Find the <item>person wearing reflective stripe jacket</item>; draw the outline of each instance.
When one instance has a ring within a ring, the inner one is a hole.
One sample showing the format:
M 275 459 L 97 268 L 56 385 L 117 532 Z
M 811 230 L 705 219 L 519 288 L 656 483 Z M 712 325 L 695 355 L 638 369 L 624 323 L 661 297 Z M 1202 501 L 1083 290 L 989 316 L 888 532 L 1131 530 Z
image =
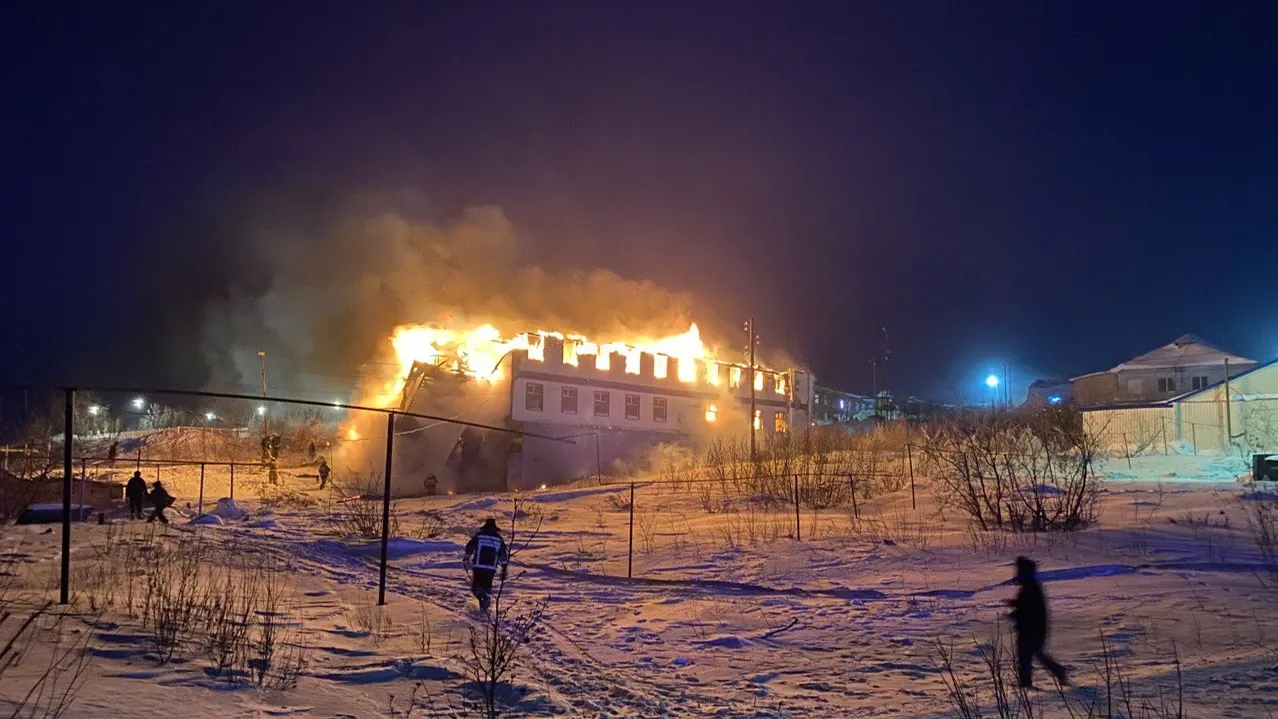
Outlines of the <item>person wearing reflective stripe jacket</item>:
M 481 611 L 488 611 L 494 576 L 500 570 L 504 581 L 509 557 L 507 547 L 500 533 L 495 519 L 489 518 L 475 535 L 470 539 L 465 548 L 464 564 L 471 572 L 471 590 L 478 601 Z

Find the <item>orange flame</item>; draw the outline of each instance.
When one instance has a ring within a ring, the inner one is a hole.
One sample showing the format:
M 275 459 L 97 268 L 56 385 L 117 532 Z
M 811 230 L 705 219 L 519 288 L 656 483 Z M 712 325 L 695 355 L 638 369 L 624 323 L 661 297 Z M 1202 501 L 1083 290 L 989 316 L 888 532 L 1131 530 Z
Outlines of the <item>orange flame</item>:
M 717 387 L 723 380 L 723 367 L 728 367 L 729 386 L 735 388 L 741 385 L 742 368 L 734 363 L 717 360 L 702 340 L 698 326 L 693 322 L 686 332 L 664 337 L 631 339 L 601 343 L 579 335 L 540 330 L 505 337 L 490 323 L 465 329 L 413 324 L 398 326 L 390 338 L 398 370 L 396 377 L 369 401 L 379 406 L 390 406 L 398 402 L 410 370 L 415 363 L 433 365 L 480 381 L 493 383 L 502 379 L 507 371 L 504 365 L 511 352 L 523 349 L 531 361 L 546 361 L 546 339 L 555 338 L 563 343 L 563 363 L 577 367 L 583 356 L 600 371 L 610 371 L 615 362 L 622 363 L 625 373 L 639 375 L 642 355 L 653 354 L 653 373 L 658 379 L 674 375 L 680 382 L 692 384 L 700 380 Z M 756 373 L 756 387 L 762 388 L 763 372 Z M 699 378 L 699 362 L 703 368 Z

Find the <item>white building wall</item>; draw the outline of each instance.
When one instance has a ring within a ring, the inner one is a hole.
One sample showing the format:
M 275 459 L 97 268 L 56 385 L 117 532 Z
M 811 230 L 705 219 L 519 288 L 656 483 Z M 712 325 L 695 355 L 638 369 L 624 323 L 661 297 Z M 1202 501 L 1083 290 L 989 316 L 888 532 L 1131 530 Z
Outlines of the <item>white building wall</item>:
M 1205 392 L 1193 393 L 1173 403 L 1178 440 L 1195 443 L 1199 451 L 1242 452 L 1278 451 L 1278 363 L 1260 367 L 1230 380 L 1228 398 L 1223 384 Z
M 1099 449 L 1114 456 L 1122 456 L 1163 452 L 1175 436 L 1175 421 L 1172 407 L 1168 406 L 1130 407 L 1083 411 L 1084 430 L 1096 441 Z

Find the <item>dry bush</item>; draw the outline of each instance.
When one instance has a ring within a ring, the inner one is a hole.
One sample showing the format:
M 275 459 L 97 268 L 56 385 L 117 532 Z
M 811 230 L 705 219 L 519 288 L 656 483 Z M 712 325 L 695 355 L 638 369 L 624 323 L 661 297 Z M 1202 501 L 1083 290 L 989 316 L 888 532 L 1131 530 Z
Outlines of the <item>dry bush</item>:
M 652 553 L 656 547 L 657 524 L 658 511 L 654 508 L 646 508 L 635 513 L 635 525 L 639 534 L 642 550 L 646 553 Z
M 932 479 L 942 509 L 957 509 L 984 530 L 1039 531 L 1080 529 L 1094 522 L 1098 513 L 1101 488 L 1095 469 L 1097 449 L 1092 438 L 1084 431 L 1078 413 L 1063 408 L 1027 413 L 974 414 L 949 420 L 932 427 L 922 451 L 938 469 Z
M 333 529 L 340 536 L 349 538 L 378 539 L 382 536 L 383 502 L 382 494 L 385 488 L 375 472 L 367 477 L 355 475 L 339 487 L 348 498 L 333 507 Z M 392 499 L 390 510 L 390 535 L 400 536 L 398 502 Z
M 1274 582 L 1278 584 L 1278 496 L 1272 492 L 1253 490 L 1243 496 L 1244 505 L 1246 509 L 1247 525 L 1253 540 Z
M 367 634 L 378 646 L 391 636 L 393 625 L 393 621 L 383 606 L 379 605 L 371 596 L 363 596 L 354 607 L 348 609 L 346 613 L 347 619 L 351 626 L 360 632 Z
M 207 584 L 202 581 L 203 566 L 209 559 L 209 549 L 197 539 L 184 538 L 179 540 L 154 544 L 147 559 L 143 604 L 143 625 L 148 630 L 157 659 L 162 664 L 169 662 L 193 636 L 198 626 L 197 622 L 205 605 Z
M 503 602 L 505 580 L 501 579 L 494 593 L 492 609 L 481 627 L 471 627 L 467 651 L 461 659 L 470 677 L 479 690 L 483 716 L 489 719 L 495 719 L 501 712 L 499 693 L 502 685 L 512 683 L 517 660 L 523 648 L 536 638 L 546 606 L 546 600 L 534 602 L 521 608 L 513 602 Z
M 1035 719 L 1047 716 L 1046 708 L 1056 706 L 1071 719 L 1185 719 L 1184 682 L 1178 648 L 1172 643 L 1169 664 L 1175 668 L 1174 684 L 1170 687 L 1158 686 L 1142 693 L 1134 689 L 1122 655 L 1102 632 L 1100 636 L 1101 655 L 1092 668 L 1097 676 L 1095 685 L 1083 691 L 1067 692 L 1058 685 L 1055 695 L 1027 691 L 1018 686 L 1016 657 L 999 626 L 988 643 L 974 643 L 980 666 L 976 673 L 963 672 L 957 665 L 954 645 L 937 640 L 935 645 L 936 665 L 945 687 L 947 701 L 955 716 L 961 719 Z
M 63 715 L 71 708 L 84 681 L 91 661 L 94 641 L 92 632 L 73 628 L 76 617 L 49 602 L 18 592 L 14 560 L 7 559 L 0 563 L 0 697 L 12 710 L 9 716 L 54 719 Z M 31 651 L 34 646 L 48 651 L 44 663 L 25 676 L 19 676 L 18 670 L 34 661 Z M 89 618 L 89 625 L 95 624 L 100 612 Z
M 423 510 L 408 516 L 402 517 L 397 520 L 393 519 L 392 530 L 396 529 L 396 523 L 403 534 L 396 532 L 396 536 L 402 536 L 415 539 L 433 539 L 443 534 L 446 528 L 446 522 L 442 514 L 435 510 Z
M 258 497 L 263 507 L 273 510 L 304 510 L 312 508 L 318 505 L 318 501 L 309 494 L 299 489 L 282 484 L 273 484 L 268 482 L 261 484 L 258 488 Z

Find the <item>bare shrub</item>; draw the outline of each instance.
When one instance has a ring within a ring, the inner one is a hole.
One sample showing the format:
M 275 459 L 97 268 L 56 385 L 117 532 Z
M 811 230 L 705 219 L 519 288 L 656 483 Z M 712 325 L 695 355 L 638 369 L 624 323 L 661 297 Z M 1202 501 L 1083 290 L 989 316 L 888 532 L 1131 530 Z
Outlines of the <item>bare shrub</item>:
M 946 698 L 955 715 L 961 719 L 1034 719 L 1046 716 L 1044 704 L 1057 704 L 1046 694 L 1033 694 L 1017 685 L 1015 653 L 1009 647 L 999 627 L 988 643 L 974 643 L 980 666 L 975 675 L 957 666 L 954 644 L 939 641 L 935 643 L 936 664 L 945 688 Z M 1134 687 L 1122 659 L 1123 655 L 1102 632 L 1100 636 L 1101 656 L 1094 663 L 1097 684 L 1083 691 L 1066 692 L 1059 684 L 1055 696 L 1059 708 L 1071 719 L 1185 719 L 1184 682 L 1178 648 L 1172 643 L 1170 663 L 1175 668 L 1174 685 L 1138 692 Z
M 157 660 L 162 664 L 168 663 L 191 637 L 204 606 L 204 584 L 201 580 L 201 567 L 207 559 L 207 549 L 197 540 L 184 539 L 173 542 L 158 543 L 152 547 L 146 576 L 143 620 L 144 626 L 148 628 Z
M 356 630 L 366 634 L 373 640 L 375 644 L 380 644 L 390 637 L 393 623 L 383 606 L 377 604 L 371 597 L 365 596 L 352 608 L 348 609 L 346 614 L 348 621 Z
M 1095 471 L 1097 452 L 1077 413 L 1063 408 L 1020 414 L 970 415 L 953 419 L 932 428 L 923 450 L 938 469 L 933 478 L 941 508 L 956 509 L 973 520 L 982 530 L 1040 531 L 1080 529 L 1094 522 L 1098 514 L 1101 486 Z
M 250 647 L 250 658 L 247 664 L 254 682 L 260 688 L 278 690 L 289 690 L 295 688 L 300 678 L 309 665 L 309 645 L 299 641 L 289 619 L 291 590 L 286 582 L 286 573 L 279 571 L 268 571 L 263 574 L 260 586 L 261 606 L 256 610 L 257 624 Z
M 297 488 L 279 484 L 264 483 L 260 486 L 258 494 L 259 500 L 265 508 L 273 510 L 303 510 L 312 508 L 318 505 L 318 501 L 309 494 Z
M 432 539 L 440 536 L 446 528 L 446 521 L 440 512 L 432 510 L 424 510 L 412 515 L 415 521 L 408 521 L 402 518 L 398 523 L 402 535 L 396 532 L 396 536 L 404 536 L 416 539 Z M 391 529 L 395 529 L 394 522 Z
M 73 626 L 78 622 L 76 615 L 56 607 L 51 603 L 19 591 L 15 559 L 6 557 L 0 561 L 0 696 L 12 710 L 10 717 L 38 717 L 54 719 L 63 715 L 71 708 L 83 683 L 92 658 L 93 633 Z M 31 654 L 32 647 L 41 647 L 47 654 L 43 663 L 25 676 L 19 676 L 16 670 L 34 660 Z M 102 610 L 96 610 L 86 619 L 91 627 L 100 618 Z
M 512 682 L 517 659 L 523 647 L 536 637 L 546 605 L 544 599 L 520 608 L 515 602 L 503 603 L 504 581 L 502 578 L 494 594 L 492 609 L 481 628 L 471 627 L 467 654 L 463 658 L 463 663 L 480 692 L 484 716 L 493 719 L 500 714 L 499 691 L 502 685 Z
M 1249 532 L 1273 580 L 1278 583 L 1278 497 L 1271 492 L 1253 491 L 1243 495 Z
M 347 487 L 340 488 L 347 497 L 334 507 L 334 531 L 341 536 L 350 538 L 377 539 L 382 536 L 383 502 L 382 494 L 384 489 L 378 475 L 374 473 L 367 477 L 355 476 Z M 398 503 L 392 499 L 390 510 L 390 535 L 400 536 Z
M 657 512 L 655 508 L 646 508 L 635 513 L 635 525 L 639 532 L 642 548 L 645 553 L 651 553 L 655 550 L 657 527 Z

